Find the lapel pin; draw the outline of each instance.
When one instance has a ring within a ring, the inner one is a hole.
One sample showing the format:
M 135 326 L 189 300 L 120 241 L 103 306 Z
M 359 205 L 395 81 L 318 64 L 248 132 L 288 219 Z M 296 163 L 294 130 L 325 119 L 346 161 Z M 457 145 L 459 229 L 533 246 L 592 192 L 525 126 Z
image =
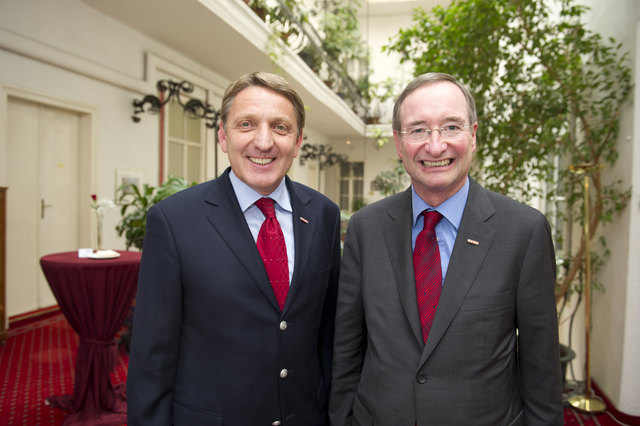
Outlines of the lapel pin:
M 479 242 L 475 240 L 471 239 L 467 239 L 467 242 L 470 244 L 477 246 L 479 245 Z
M 302 217 L 300 217 L 300 220 L 306 224 L 310 223 L 308 221 L 308 220 Z

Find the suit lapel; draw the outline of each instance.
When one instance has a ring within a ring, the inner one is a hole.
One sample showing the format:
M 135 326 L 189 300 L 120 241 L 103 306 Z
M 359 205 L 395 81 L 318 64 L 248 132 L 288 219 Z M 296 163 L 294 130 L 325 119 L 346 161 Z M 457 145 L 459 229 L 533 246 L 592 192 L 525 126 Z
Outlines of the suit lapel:
M 317 226 L 316 215 L 310 206 L 311 199 L 308 195 L 296 190 L 288 177 L 286 177 L 287 189 L 288 187 L 293 213 L 293 224 L 295 247 L 294 271 L 287 299 L 283 310 L 286 311 L 297 294 L 305 284 L 302 279 L 305 275 L 305 269 L 310 258 L 311 254 L 313 236 Z
M 422 335 L 416 299 L 415 279 L 412 258 L 412 247 L 411 236 L 412 214 L 411 187 L 400 195 L 398 202 L 393 204 L 387 213 L 388 219 L 384 232 L 386 244 L 394 275 L 397 285 L 400 299 L 407 319 L 417 340 L 422 344 Z
M 211 182 L 205 201 L 212 206 L 207 218 L 219 234 L 238 261 L 245 269 L 255 283 L 276 309 L 280 310 L 255 243 L 239 205 L 229 178 L 229 168 L 223 175 Z
M 485 223 L 495 212 L 492 204 L 488 198 L 485 190 L 470 178 L 470 187 L 469 194 L 456 239 L 449 264 L 436 314 L 422 355 L 421 364 L 426 360 L 438 343 L 458 312 L 473 282 L 475 277 L 487 254 L 495 237 L 496 231 Z

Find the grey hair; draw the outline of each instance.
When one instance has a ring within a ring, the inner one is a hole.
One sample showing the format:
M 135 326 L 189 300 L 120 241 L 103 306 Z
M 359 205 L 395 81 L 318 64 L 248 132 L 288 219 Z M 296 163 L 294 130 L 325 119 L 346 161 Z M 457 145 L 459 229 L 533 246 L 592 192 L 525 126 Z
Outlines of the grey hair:
M 443 81 L 452 83 L 460 89 L 464 95 L 467 103 L 468 111 L 469 126 L 472 126 L 477 120 L 477 113 L 474 98 L 466 86 L 461 83 L 451 75 L 444 73 L 437 73 L 433 72 L 423 74 L 417 77 L 408 84 L 396 99 L 393 110 L 392 127 L 394 131 L 401 131 L 400 110 L 402 104 L 410 94 L 423 86 Z

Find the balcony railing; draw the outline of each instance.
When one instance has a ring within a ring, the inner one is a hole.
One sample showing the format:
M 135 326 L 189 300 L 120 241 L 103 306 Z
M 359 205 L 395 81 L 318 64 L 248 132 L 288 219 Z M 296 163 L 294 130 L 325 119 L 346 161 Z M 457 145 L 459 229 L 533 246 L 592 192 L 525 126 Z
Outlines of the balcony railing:
M 272 30 L 275 36 L 279 36 L 289 47 L 301 57 L 309 67 L 332 90 L 364 121 L 367 117 L 368 109 L 362 87 L 355 81 L 367 82 L 368 76 L 366 72 L 361 72 L 359 76 L 354 77 L 350 75 L 344 63 L 328 53 L 325 49 L 326 34 L 321 30 L 316 29 L 309 13 L 303 11 L 295 0 L 252 0 L 247 3 L 252 9 Z M 353 63 L 359 68 L 364 60 L 349 55 L 349 52 L 340 52 L 340 59 Z M 358 48 L 363 49 L 362 44 Z

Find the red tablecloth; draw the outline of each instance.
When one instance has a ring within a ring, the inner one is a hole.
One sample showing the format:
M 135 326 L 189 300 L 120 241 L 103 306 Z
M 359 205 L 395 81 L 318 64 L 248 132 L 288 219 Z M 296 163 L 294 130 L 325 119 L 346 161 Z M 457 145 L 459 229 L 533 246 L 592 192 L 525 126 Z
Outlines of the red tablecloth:
M 120 257 L 113 259 L 100 259 L 78 258 L 77 252 L 57 253 L 41 257 L 40 264 L 63 313 L 80 338 L 75 368 L 75 379 L 73 395 L 54 396 L 47 399 L 52 406 L 71 411 L 65 419 L 64 425 L 123 425 L 126 421 L 126 396 L 124 386 L 114 386 L 109 376 L 117 361 L 117 347 L 114 337 L 126 318 L 135 296 L 141 253 L 120 251 Z

